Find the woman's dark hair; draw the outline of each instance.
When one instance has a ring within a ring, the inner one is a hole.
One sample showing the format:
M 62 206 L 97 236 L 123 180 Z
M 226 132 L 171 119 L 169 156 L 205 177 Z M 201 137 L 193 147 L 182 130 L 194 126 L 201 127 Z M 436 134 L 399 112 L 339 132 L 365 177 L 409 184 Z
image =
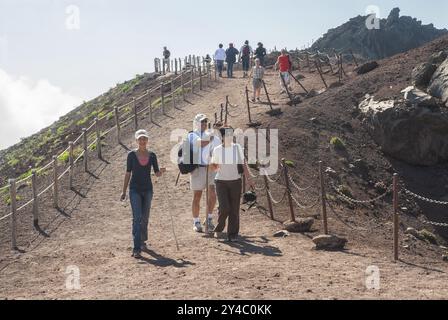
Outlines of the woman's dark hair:
M 219 129 L 222 139 L 223 139 L 223 141 L 226 136 L 230 136 L 234 134 L 234 129 L 231 127 L 222 127 L 224 128 L 220 128 L 220 131 Z

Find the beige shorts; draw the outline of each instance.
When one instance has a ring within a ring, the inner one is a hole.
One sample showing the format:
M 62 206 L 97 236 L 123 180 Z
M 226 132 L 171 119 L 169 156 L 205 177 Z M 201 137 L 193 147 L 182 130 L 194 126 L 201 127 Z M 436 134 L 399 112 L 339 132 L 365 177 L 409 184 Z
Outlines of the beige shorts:
M 207 168 L 205 167 L 200 167 L 194 171 L 190 176 L 190 189 L 193 191 L 202 191 L 206 190 L 206 176 Z M 215 186 L 215 178 L 217 173 L 210 170 L 209 173 L 209 186 Z

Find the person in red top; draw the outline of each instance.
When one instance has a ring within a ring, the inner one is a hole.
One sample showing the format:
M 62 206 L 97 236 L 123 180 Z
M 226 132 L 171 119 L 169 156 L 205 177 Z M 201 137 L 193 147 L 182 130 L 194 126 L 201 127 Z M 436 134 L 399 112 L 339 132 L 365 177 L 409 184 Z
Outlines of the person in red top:
M 281 87 L 283 88 L 282 93 L 286 93 L 285 83 L 287 87 L 288 85 L 288 88 L 291 92 L 290 83 L 290 75 L 289 73 L 292 69 L 292 64 L 290 58 L 290 57 L 285 49 L 283 49 L 275 65 L 275 69 L 280 71 L 280 75 Z M 281 78 L 285 79 L 284 80 L 284 84 L 283 82 Z

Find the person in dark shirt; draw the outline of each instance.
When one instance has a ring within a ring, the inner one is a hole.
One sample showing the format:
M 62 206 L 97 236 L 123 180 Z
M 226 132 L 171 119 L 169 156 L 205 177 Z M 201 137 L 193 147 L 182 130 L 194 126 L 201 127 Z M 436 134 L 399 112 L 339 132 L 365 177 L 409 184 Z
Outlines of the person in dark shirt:
M 234 47 L 233 43 L 231 43 L 230 42 L 229 47 L 226 51 L 227 72 L 228 78 L 233 78 L 233 67 L 234 65 L 237 61 L 237 56 L 239 55 L 239 51 Z
M 171 52 L 166 48 L 168 47 L 164 47 L 163 56 L 164 59 L 163 60 L 164 65 L 166 65 L 166 71 L 169 72 L 170 72 L 170 60 Z
M 255 51 L 255 57 L 260 60 L 260 65 L 263 67 L 265 67 L 265 57 L 267 54 L 267 52 L 262 43 L 261 42 L 257 44 L 259 45 Z
M 132 257 L 141 258 L 141 252 L 142 248 L 146 247 L 146 242 L 148 239 L 148 228 L 151 203 L 153 196 L 153 186 L 151 178 L 151 170 L 153 169 L 157 177 L 161 177 L 167 170 L 164 168 L 159 168 L 157 157 L 155 153 L 149 151 L 147 147 L 148 146 L 149 136 L 148 132 L 144 130 L 140 130 L 136 132 L 135 137 L 138 145 L 138 149 L 130 152 L 127 158 L 127 167 L 121 200 L 125 202 L 127 189 L 129 185 L 129 196 L 132 209 L 133 218 L 132 231 L 134 244 Z

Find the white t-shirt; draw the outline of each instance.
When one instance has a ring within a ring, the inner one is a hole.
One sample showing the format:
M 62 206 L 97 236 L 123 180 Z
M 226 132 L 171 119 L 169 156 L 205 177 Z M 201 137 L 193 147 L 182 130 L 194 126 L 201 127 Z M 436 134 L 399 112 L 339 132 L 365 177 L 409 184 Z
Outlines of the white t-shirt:
M 215 53 L 215 57 L 214 55 L 215 60 L 225 61 L 226 59 L 226 53 L 224 49 L 223 48 L 219 48 Z
M 223 181 L 232 181 L 241 179 L 241 175 L 238 171 L 238 164 L 244 164 L 244 156 L 242 148 L 239 144 L 232 143 L 232 145 L 228 147 L 224 148 L 223 145 L 218 146 L 213 152 L 212 161 L 213 164 L 218 164 L 220 167 L 217 173 L 216 180 Z
M 222 143 L 220 138 L 214 134 L 214 138 L 213 142 L 204 147 L 201 147 L 198 141 L 199 140 L 207 140 L 211 137 L 208 133 L 204 132 L 193 131 L 195 132 L 190 133 L 188 137 L 189 142 L 193 144 L 193 148 L 194 152 L 198 152 L 199 149 L 201 149 L 201 154 L 200 165 L 206 165 L 209 163 L 210 157 L 210 152 L 211 152 L 210 148 L 214 148 L 218 147 Z

